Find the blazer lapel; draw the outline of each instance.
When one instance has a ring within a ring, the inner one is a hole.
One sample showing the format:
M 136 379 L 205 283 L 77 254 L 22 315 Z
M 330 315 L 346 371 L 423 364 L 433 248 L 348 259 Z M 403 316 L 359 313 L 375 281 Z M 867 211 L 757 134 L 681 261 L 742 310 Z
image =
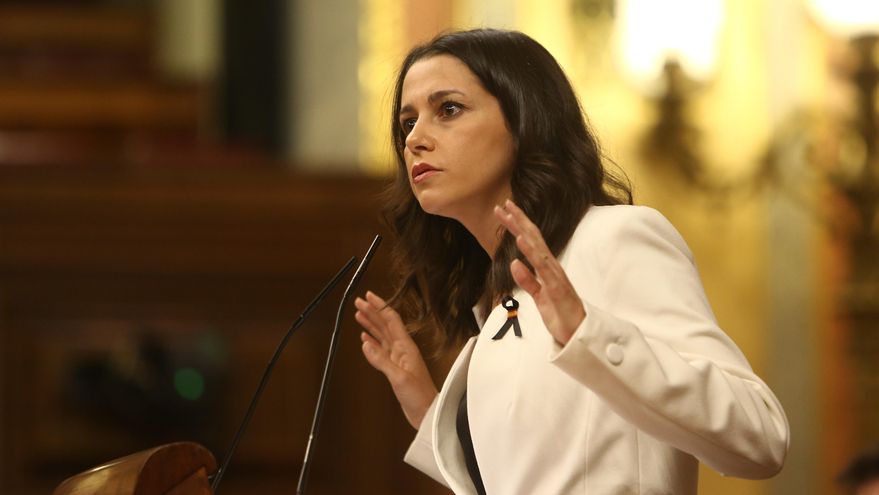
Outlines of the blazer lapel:
M 476 494 L 475 488 L 469 476 L 464 458 L 463 451 L 457 436 L 456 425 L 456 418 L 458 405 L 467 387 L 467 374 L 471 357 L 476 341 L 476 337 L 472 337 L 465 345 L 452 367 L 439 395 L 433 426 L 433 436 L 434 454 L 440 471 L 451 489 L 458 495 Z

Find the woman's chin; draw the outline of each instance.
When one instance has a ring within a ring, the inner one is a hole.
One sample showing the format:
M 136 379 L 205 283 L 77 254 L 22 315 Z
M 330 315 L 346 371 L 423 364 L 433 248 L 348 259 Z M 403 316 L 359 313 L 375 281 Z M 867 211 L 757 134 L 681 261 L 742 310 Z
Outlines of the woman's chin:
M 420 203 L 422 210 L 426 213 L 431 215 L 440 216 L 444 216 L 441 209 L 437 208 L 429 203 L 425 204 L 426 203 Z
M 440 205 L 422 202 L 420 204 L 423 211 L 430 215 L 442 217 L 457 220 L 457 218 L 449 212 L 447 208 L 440 207 Z
M 442 203 L 435 198 L 430 197 L 430 195 L 423 194 L 419 195 L 416 195 L 416 199 L 424 212 L 433 215 L 444 216 L 443 211 L 444 209 Z

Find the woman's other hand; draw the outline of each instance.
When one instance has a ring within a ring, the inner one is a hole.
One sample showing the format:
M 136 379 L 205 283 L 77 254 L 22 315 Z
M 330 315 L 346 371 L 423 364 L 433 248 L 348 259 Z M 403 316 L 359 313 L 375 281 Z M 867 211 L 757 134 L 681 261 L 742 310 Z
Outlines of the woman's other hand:
M 418 429 L 428 409 L 438 392 L 419 349 L 408 333 L 398 313 L 376 294 L 368 291 L 365 298 L 356 298 L 355 303 L 357 310 L 355 318 L 367 332 L 361 332 L 362 350 L 368 362 L 376 369 L 384 374 L 389 382 L 400 404 L 406 418 L 414 428 Z
M 587 315 L 583 304 L 560 264 L 546 244 L 539 229 L 518 206 L 508 199 L 503 207 L 495 206 L 494 213 L 501 223 L 515 238 L 518 247 L 534 269 L 534 273 L 519 259 L 514 260 L 510 266 L 511 273 L 515 282 L 533 298 L 546 327 L 557 342 L 562 345 L 566 344 Z

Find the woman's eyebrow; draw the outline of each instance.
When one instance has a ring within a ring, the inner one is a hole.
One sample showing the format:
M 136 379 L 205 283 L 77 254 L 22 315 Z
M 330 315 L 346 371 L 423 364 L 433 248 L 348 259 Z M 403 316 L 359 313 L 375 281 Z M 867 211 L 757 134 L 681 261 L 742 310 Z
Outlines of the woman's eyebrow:
M 457 89 L 447 89 L 443 90 L 439 90 L 431 94 L 428 98 L 428 102 L 432 103 L 447 96 L 451 94 L 458 94 L 464 96 L 463 92 Z
M 451 94 L 457 94 L 465 97 L 465 93 L 460 90 L 456 89 L 444 89 L 442 90 L 438 90 L 430 94 L 427 99 L 428 103 L 432 104 L 436 101 L 446 97 Z M 398 115 L 404 114 L 413 111 L 414 109 L 413 105 L 408 104 L 400 108 Z

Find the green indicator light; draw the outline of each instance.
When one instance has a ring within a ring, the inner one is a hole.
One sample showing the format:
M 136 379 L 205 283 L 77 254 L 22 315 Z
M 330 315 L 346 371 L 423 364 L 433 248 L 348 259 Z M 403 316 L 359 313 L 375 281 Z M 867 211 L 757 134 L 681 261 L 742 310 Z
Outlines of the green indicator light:
M 190 400 L 197 400 L 204 394 L 204 379 L 201 373 L 191 368 L 183 368 L 176 371 L 174 378 L 174 385 L 177 392 L 181 397 Z

